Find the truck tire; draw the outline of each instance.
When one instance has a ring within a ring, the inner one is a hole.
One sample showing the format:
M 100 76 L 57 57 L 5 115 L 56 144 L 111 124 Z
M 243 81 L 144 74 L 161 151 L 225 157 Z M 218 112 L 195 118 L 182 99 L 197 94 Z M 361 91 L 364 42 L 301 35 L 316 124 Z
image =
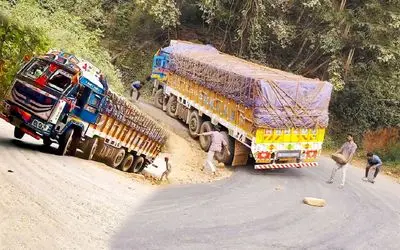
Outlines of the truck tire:
M 131 154 L 127 154 L 124 159 L 120 165 L 120 169 L 125 172 L 128 172 L 132 166 L 132 165 L 134 161 L 134 156 Z
M 18 139 L 22 139 L 22 138 L 25 134 L 20 128 L 16 127 L 14 129 L 14 137 Z
M 43 145 L 47 148 L 49 148 L 50 147 L 52 143 L 51 139 L 47 136 L 45 136 L 41 139 L 43 140 Z
M 159 89 L 155 92 L 154 99 L 154 104 L 157 108 L 162 109 L 163 107 L 164 98 L 163 89 Z
M 98 147 L 98 138 L 87 138 L 85 142 L 85 145 L 83 149 L 83 158 L 87 160 L 92 160 L 95 153 Z
M 171 96 L 168 101 L 166 108 L 167 109 L 166 111 L 169 116 L 175 118 L 177 117 L 177 106 L 178 104 L 176 96 Z
M 93 159 L 99 161 L 103 159 L 102 155 L 101 155 L 103 150 L 106 146 L 105 145 L 104 139 L 101 138 L 99 139 L 98 140 L 97 148 L 94 154 Z
M 76 156 L 77 150 L 81 141 L 81 132 L 78 128 L 78 130 L 74 130 L 73 134 L 72 135 L 72 139 L 71 144 L 68 149 L 67 154 L 71 156 Z
M 206 152 L 208 152 L 209 149 L 211 144 L 211 137 L 209 136 L 200 136 L 199 139 L 200 145 L 202 149 Z M 213 126 L 210 121 L 206 121 L 204 122 L 203 122 L 200 128 L 200 133 L 202 133 L 212 131 L 214 130 Z
M 139 173 L 143 170 L 144 166 L 144 162 L 145 162 L 144 158 L 140 156 L 136 157 L 132 165 L 131 170 L 134 173 Z
M 59 146 L 57 152 L 59 155 L 63 156 L 67 154 L 69 152 L 72 145 L 74 130 L 71 128 L 69 128 L 62 134 L 59 140 Z
M 189 130 L 189 134 L 192 138 L 196 139 L 200 136 L 196 135 L 199 134 L 202 123 L 203 122 L 197 111 L 195 110 L 190 113 L 188 124 Z
M 114 150 L 114 153 L 108 158 L 107 162 L 109 166 L 113 168 L 117 168 L 122 162 L 124 160 L 125 154 L 125 150 L 121 148 L 122 149 L 118 149 Z
M 227 132 L 223 131 L 221 133 L 223 136 L 228 145 L 227 144 L 227 148 L 230 153 L 230 155 L 228 155 L 226 149 L 222 148 L 224 149 L 220 152 L 216 152 L 215 155 L 215 159 L 219 162 L 221 162 L 225 164 L 226 165 L 231 165 L 233 160 L 235 151 L 234 146 L 235 148 L 235 142 L 234 140 Z

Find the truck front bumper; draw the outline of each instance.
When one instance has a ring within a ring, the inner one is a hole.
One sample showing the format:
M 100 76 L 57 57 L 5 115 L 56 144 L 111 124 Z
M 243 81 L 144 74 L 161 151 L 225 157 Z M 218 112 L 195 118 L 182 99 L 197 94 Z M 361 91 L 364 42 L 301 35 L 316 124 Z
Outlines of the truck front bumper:
M 300 163 L 285 163 L 273 164 L 275 163 L 267 164 L 257 164 L 253 167 L 256 169 L 261 169 L 259 170 L 268 169 L 274 169 L 293 168 L 297 168 L 310 167 L 314 167 L 318 166 L 318 163 L 316 162 L 302 162 Z
M 14 106 L 10 104 L 5 101 L 2 102 L 3 108 L 4 113 L 0 113 L 0 119 L 2 119 L 14 126 L 20 128 L 24 133 L 29 135 L 36 139 L 40 139 L 42 135 L 47 135 L 47 133 L 43 131 L 40 132 L 42 133 L 38 133 L 34 127 L 32 127 L 32 125 L 31 121 L 34 120 L 35 116 L 29 114 L 29 121 L 24 120 L 22 112 L 23 113 L 24 112 L 20 107 Z

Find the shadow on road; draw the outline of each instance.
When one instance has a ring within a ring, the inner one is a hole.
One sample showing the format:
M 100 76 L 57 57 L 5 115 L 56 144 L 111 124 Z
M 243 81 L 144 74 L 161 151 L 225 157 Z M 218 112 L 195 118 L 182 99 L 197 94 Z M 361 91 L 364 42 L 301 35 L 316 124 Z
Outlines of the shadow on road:
M 12 145 L 13 145 L 19 148 L 28 150 L 33 151 L 37 151 L 45 153 L 54 154 L 56 154 L 56 148 L 51 147 L 47 147 L 43 145 L 32 143 L 20 140 L 14 139 L 12 139 L 0 138 L 0 146 L 3 146 L 8 147 Z
M 42 144 L 38 144 L 32 143 L 26 141 L 15 139 L 0 138 L 0 146 L 10 147 L 12 145 L 21 149 L 25 149 L 26 150 L 39 152 L 49 154 L 57 155 L 57 144 L 55 143 L 51 144 L 54 145 L 49 147 Z M 83 159 L 83 155 L 79 148 L 75 156 L 76 157 Z
M 226 248 L 237 249 L 241 248 L 238 243 L 245 244 L 248 249 L 265 249 L 264 240 L 257 242 L 243 238 L 240 232 L 247 231 L 248 235 L 256 235 L 261 238 L 265 237 L 259 232 L 274 232 L 276 218 L 283 218 L 302 203 L 292 190 L 296 190 L 303 182 L 310 183 L 310 177 L 301 169 L 284 169 L 263 171 L 255 170 L 250 166 L 235 168 L 233 176 L 227 179 L 207 184 L 179 185 L 157 190 L 139 207 L 134 209 L 125 222 L 111 240 L 110 249 L 219 249 Z M 255 217 L 260 217 L 257 223 L 253 223 Z M 287 227 L 286 223 L 282 223 L 282 228 Z M 287 223 L 291 223 L 293 219 L 288 219 Z

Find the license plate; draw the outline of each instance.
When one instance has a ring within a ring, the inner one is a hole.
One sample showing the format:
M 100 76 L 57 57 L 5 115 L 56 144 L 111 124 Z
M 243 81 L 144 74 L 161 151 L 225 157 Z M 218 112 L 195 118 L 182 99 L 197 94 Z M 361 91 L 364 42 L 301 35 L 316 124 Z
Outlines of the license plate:
M 283 153 L 278 153 L 278 158 L 296 158 L 300 157 L 300 154 L 297 152 L 281 152 Z
M 47 131 L 48 129 L 48 125 L 46 125 L 46 124 L 42 122 L 37 120 L 38 119 L 34 119 L 31 125 L 36 128 L 43 131 Z

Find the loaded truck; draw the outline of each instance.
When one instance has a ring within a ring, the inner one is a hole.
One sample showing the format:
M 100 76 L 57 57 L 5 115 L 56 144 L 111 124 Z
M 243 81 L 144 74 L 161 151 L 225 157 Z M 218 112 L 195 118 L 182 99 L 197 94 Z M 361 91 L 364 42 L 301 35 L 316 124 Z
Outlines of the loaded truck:
M 325 131 L 328 124 L 328 108 L 332 90 L 332 86 L 329 82 L 308 78 L 261 65 L 222 53 L 210 45 L 203 45 L 182 41 L 172 40 L 169 46 L 161 49 L 154 55 L 151 77 L 154 83 L 153 93 L 155 106 L 163 109 L 169 115 L 183 121 L 187 124 L 190 134 L 194 139 L 201 133 L 216 129 L 220 130 L 228 144 L 229 155 L 224 151 L 215 155 L 216 160 L 232 166 L 237 166 L 252 163 L 255 169 L 294 168 L 317 166 L 317 159 L 321 152 Z M 207 136 L 200 136 L 199 140 L 201 148 L 207 152 L 211 142 Z
M 78 150 L 82 150 L 82 157 L 89 160 L 93 158 L 104 161 L 113 168 L 119 168 L 124 171 L 139 172 L 156 157 L 165 143 L 167 138 L 166 132 L 153 120 L 141 112 L 127 100 L 110 90 L 106 79 L 99 69 L 89 62 L 74 55 L 61 51 L 53 50 L 44 55 L 26 58 L 26 63 L 17 73 L 14 79 L 10 95 L 3 101 L 3 110 L 0 117 L 14 126 L 14 136 L 20 140 L 24 135 L 29 135 L 36 139 L 42 139 L 45 146 L 49 147 L 53 142 L 58 144 L 57 153 L 61 155 L 75 155 Z

